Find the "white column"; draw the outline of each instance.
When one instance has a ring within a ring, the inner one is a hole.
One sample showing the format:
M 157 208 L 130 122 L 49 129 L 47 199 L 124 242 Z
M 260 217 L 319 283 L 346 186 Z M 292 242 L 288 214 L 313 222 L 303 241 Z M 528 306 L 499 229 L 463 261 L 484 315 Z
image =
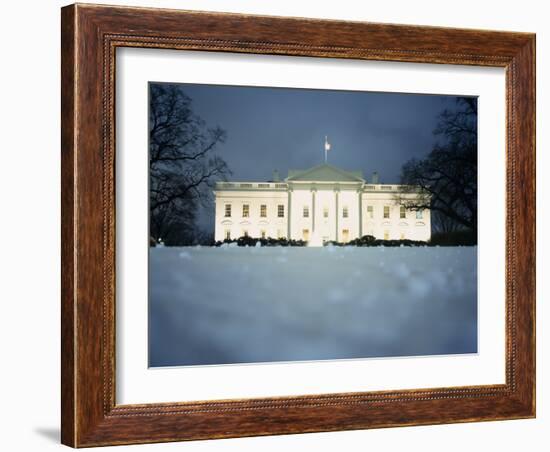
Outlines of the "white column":
M 314 188 L 313 187 L 311 191 L 312 197 L 311 207 L 312 225 L 312 235 L 315 229 L 315 209 L 316 193 L 316 189 Z
M 289 186 L 288 191 L 288 195 L 287 210 L 286 215 L 287 213 L 287 239 L 290 240 L 291 238 L 291 196 L 292 190 Z
M 339 233 L 338 229 L 339 227 L 338 223 L 339 215 L 339 188 L 335 188 L 335 224 L 336 228 L 335 235 L 335 241 L 339 242 L 338 241 Z
M 358 211 L 359 215 L 358 236 L 359 238 L 363 236 L 362 227 L 363 218 L 362 215 L 362 186 L 358 191 L 358 199 L 359 207 Z

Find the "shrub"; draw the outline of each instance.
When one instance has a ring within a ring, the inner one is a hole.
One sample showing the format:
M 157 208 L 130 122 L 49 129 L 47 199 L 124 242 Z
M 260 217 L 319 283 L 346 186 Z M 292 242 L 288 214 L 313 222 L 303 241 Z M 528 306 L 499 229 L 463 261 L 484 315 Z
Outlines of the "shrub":
M 369 235 L 365 235 L 360 238 L 355 239 L 345 243 L 332 241 L 326 242 L 325 245 L 340 246 L 374 247 L 381 246 L 395 247 L 404 246 L 410 247 L 419 246 L 426 246 L 429 244 L 424 241 L 415 241 L 406 239 L 402 240 L 387 240 L 377 239 L 373 236 Z
M 214 246 L 218 247 L 224 244 L 228 244 L 235 243 L 240 247 L 249 246 L 253 247 L 258 243 L 260 243 L 262 247 L 285 246 L 300 247 L 306 246 L 308 243 L 302 240 L 298 240 L 282 238 L 277 239 L 269 237 L 267 238 L 256 238 L 248 236 L 242 236 L 236 239 L 226 239 L 223 241 L 218 241 L 213 243 L 213 247 Z
M 374 244 L 377 240 L 374 236 L 370 235 L 365 235 L 361 237 L 350 241 L 348 244 L 354 246 L 375 246 Z
M 327 241 L 323 245 L 340 246 L 375 247 L 381 246 L 392 247 L 398 247 L 403 246 L 407 247 L 430 246 L 471 246 L 477 244 L 477 237 L 475 233 L 471 231 L 464 230 L 447 233 L 435 233 L 429 242 L 405 239 L 401 240 L 389 240 L 377 239 L 371 235 L 366 235 L 348 242 Z M 229 244 L 234 243 L 241 247 L 249 246 L 252 247 L 259 243 L 264 247 L 282 246 L 285 247 L 302 247 L 307 246 L 307 242 L 303 240 L 298 240 L 283 238 L 256 238 L 248 236 L 242 236 L 236 239 L 227 239 L 211 243 L 212 246 L 218 247 L 225 243 Z M 157 246 L 153 239 L 150 246 Z
M 429 243 L 432 246 L 470 246 L 477 245 L 477 232 L 470 230 L 458 230 L 460 231 L 444 232 L 446 233 L 441 232 L 433 234 Z

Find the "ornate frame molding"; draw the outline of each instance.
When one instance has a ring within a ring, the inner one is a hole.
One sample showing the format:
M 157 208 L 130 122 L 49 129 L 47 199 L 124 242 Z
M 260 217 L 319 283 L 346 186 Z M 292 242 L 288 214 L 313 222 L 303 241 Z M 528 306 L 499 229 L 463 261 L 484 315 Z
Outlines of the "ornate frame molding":
M 535 38 L 533 34 L 274 17 L 86 5 L 75 4 L 62 9 L 62 443 L 75 447 L 291 433 L 535 417 Z M 269 54 L 505 67 L 506 73 L 507 142 L 506 219 L 506 384 L 500 385 L 232 400 L 136 405 L 115 405 L 115 170 L 115 55 L 117 47 L 136 47 Z

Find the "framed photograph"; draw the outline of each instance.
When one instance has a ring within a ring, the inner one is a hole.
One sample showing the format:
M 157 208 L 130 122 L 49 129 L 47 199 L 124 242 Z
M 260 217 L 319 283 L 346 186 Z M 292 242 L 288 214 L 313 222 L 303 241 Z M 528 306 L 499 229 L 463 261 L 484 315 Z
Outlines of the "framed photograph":
M 526 418 L 535 417 L 535 38 L 534 34 L 77 4 L 62 10 L 62 443 L 79 447 Z

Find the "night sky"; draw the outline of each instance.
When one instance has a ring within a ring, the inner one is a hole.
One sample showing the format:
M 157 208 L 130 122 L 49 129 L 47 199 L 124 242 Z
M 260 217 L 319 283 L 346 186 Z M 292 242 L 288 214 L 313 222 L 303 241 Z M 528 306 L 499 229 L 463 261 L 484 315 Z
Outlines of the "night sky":
M 192 100 L 192 108 L 210 127 L 218 125 L 227 132 L 227 139 L 216 151 L 224 158 L 233 174 L 228 179 L 238 181 L 263 181 L 271 179 L 273 170 L 277 169 L 282 179 L 287 176 L 288 169 L 305 169 L 324 162 L 324 138 L 327 134 L 332 147 L 328 156 L 328 163 L 349 170 L 360 170 L 369 181 L 373 171 L 378 171 L 382 183 L 398 183 L 402 165 L 412 157 L 422 157 L 430 152 L 436 139 L 432 132 L 437 122 L 437 116 L 445 108 L 454 108 L 455 96 L 426 95 L 348 91 L 228 86 L 189 84 L 178 84 Z M 213 204 L 202 209 L 199 227 L 213 231 Z

